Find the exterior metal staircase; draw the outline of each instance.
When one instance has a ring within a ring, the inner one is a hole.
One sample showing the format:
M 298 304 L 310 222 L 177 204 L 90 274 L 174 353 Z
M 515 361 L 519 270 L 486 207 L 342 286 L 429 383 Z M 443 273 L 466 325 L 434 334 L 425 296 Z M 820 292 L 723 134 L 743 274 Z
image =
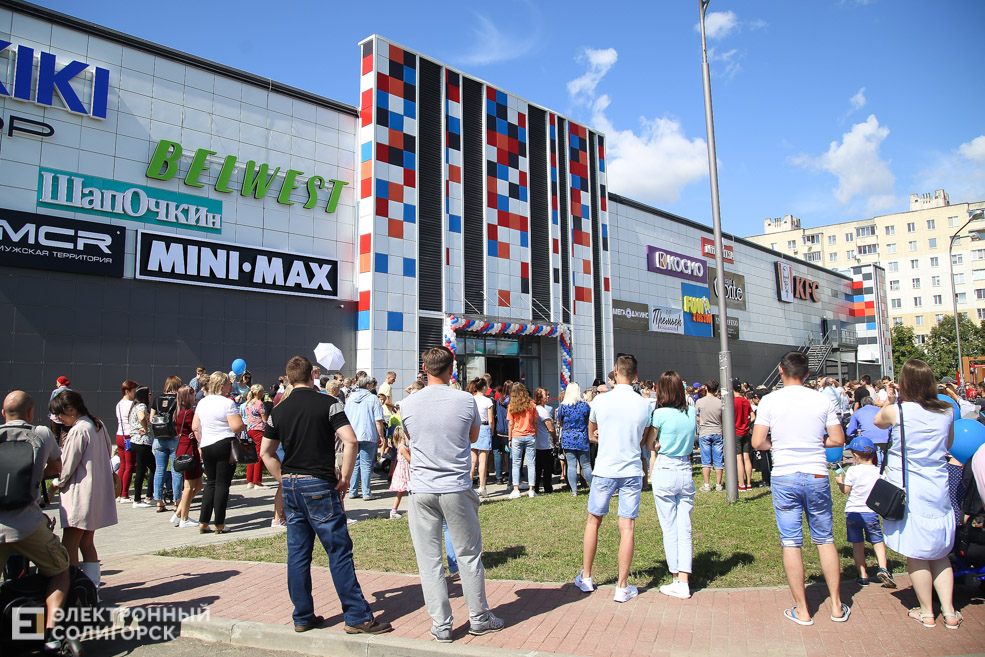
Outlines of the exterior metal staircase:
M 811 344 L 807 352 L 808 362 L 812 378 L 813 377 L 823 374 L 826 369 L 825 365 L 832 350 L 832 345 L 828 339 L 827 335 L 823 341 Z
M 828 360 L 834 350 L 849 347 L 854 348 L 857 344 L 857 334 L 853 331 L 842 329 L 832 329 L 819 337 L 809 332 L 797 350 L 807 355 L 810 372 L 810 377 L 828 376 Z M 768 389 L 775 387 L 782 387 L 782 382 L 778 370 L 774 366 L 762 385 Z

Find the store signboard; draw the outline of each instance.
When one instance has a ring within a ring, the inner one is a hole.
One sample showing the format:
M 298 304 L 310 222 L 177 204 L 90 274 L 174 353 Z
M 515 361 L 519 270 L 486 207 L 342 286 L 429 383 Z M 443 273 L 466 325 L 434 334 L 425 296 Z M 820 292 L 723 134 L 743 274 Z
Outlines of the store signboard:
M 612 303 L 613 323 L 613 328 L 643 331 L 647 331 L 649 327 L 649 316 L 650 314 L 648 305 L 636 302 L 622 301 L 613 299 Z
M 794 275 L 792 266 L 788 263 L 781 261 L 776 261 L 777 296 L 780 302 L 792 303 L 798 299 L 816 303 L 820 301 L 820 282 L 815 280 L 800 276 Z
M 739 319 L 736 317 L 728 316 L 726 317 L 727 333 L 728 339 L 731 341 L 740 339 Z M 720 336 L 720 316 L 716 313 L 713 317 L 714 338 Z
M 726 304 L 728 308 L 742 310 L 746 310 L 746 284 L 744 276 L 739 275 L 726 271 L 724 276 L 724 280 L 726 297 Z M 718 303 L 717 287 L 718 283 L 717 269 L 714 267 L 709 267 L 710 292 L 711 302 L 713 306 L 717 307 Z
M 702 255 L 706 258 L 711 259 L 715 259 L 717 251 L 714 240 L 705 237 L 701 237 L 700 242 Z M 723 259 L 725 263 L 734 264 L 734 246 L 723 243 Z
M 684 333 L 688 335 L 706 337 L 712 337 L 713 333 L 710 297 L 708 287 L 685 283 L 681 283 L 682 293 L 682 303 L 684 318 Z
M 650 313 L 650 331 L 663 333 L 684 334 L 684 311 L 680 308 L 671 308 L 659 306 L 652 306 Z
M 37 203 L 39 208 L 63 210 L 113 219 L 124 219 L 214 233 L 221 231 L 223 201 L 82 174 L 43 168 L 39 168 Z
M 203 286 L 322 298 L 338 298 L 338 261 L 284 251 L 276 251 L 241 245 L 198 240 L 173 234 L 164 234 L 140 230 L 137 237 L 137 257 L 136 278 Z
M 125 228 L 78 220 L 4 209 L 0 209 L 0 263 L 7 266 L 22 267 L 52 271 L 87 274 L 121 278 L 124 272 Z
M 0 98 L 5 96 L 47 107 L 63 109 L 73 113 L 100 119 L 107 118 L 110 70 L 94 66 L 90 82 L 84 75 L 91 65 L 85 62 L 72 60 L 59 67 L 55 54 L 42 51 L 35 52 L 33 47 L 22 44 L 15 46 L 9 41 L 0 39 L 0 54 L 6 54 L 12 65 L 4 66 L 1 70 L 11 71 L 8 78 L 0 78 Z M 90 91 L 87 108 L 76 89 L 83 87 Z M 56 96 L 60 99 L 60 104 L 55 103 Z
M 653 272 L 672 276 L 700 284 L 707 284 L 708 280 L 707 266 L 703 260 L 663 249 L 658 247 L 647 245 L 647 269 Z

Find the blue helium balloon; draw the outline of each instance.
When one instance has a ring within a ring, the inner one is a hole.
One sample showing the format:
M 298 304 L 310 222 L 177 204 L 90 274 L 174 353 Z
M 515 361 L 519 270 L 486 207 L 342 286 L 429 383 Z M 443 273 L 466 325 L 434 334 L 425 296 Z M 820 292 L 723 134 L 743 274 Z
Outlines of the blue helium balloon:
M 951 404 L 954 409 L 954 417 L 957 419 L 961 417 L 961 413 L 959 404 L 955 400 L 948 396 L 944 394 L 938 394 L 937 398 L 941 400 Z
M 231 369 L 237 376 L 241 375 L 245 372 L 246 368 L 246 364 L 244 360 L 239 357 L 232 362 Z
M 829 447 L 825 449 L 826 455 L 826 459 L 828 463 L 837 463 L 841 461 L 844 455 L 844 446 L 840 447 Z
M 965 464 L 985 442 L 985 426 L 975 420 L 967 419 L 957 419 L 954 424 L 954 439 L 949 453 L 958 461 Z

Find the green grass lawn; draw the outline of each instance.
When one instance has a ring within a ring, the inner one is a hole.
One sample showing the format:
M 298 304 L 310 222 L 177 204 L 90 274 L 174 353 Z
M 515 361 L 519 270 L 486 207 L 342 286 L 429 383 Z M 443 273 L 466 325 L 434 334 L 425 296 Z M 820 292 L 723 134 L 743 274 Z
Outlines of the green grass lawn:
M 582 565 L 582 543 L 586 514 L 587 494 L 573 498 L 565 492 L 515 500 L 502 499 L 483 503 L 480 509 L 486 572 L 488 578 L 556 582 L 572 580 Z M 727 506 L 724 493 L 697 493 L 692 519 L 694 548 L 693 587 L 747 587 L 786 584 L 770 493 L 764 488 L 740 494 L 740 503 Z M 381 518 L 358 522 L 350 527 L 357 569 L 416 574 L 416 562 L 406 519 L 392 521 Z M 636 549 L 630 581 L 636 585 L 653 586 L 669 582 L 659 524 L 650 491 L 644 491 L 636 531 Z M 190 547 L 161 552 L 167 556 L 277 562 L 286 562 L 286 541 L 284 533 L 273 537 L 237 541 L 213 546 Z M 603 522 L 593 576 L 597 583 L 615 583 L 619 539 L 615 513 L 617 500 L 613 500 L 611 513 Z M 834 501 L 834 532 L 840 555 L 844 580 L 858 577 L 851 556 L 851 546 L 845 540 L 844 497 L 832 482 Z M 821 581 L 817 552 L 809 540 L 803 552 L 808 580 Z M 315 548 L 314 565 L 328 566 L 326 553 L 319 548 Z M 890 571 L 903 571 L 904 563 L 891 552 Z M 867 560 L 873 567 L 876 559 L 869 547 Z

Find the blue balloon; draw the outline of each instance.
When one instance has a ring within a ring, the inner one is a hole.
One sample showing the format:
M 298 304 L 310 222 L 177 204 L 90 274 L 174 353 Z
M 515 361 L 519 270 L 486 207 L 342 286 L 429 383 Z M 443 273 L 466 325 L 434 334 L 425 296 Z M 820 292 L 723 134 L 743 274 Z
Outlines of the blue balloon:
M 937 398 L 941 400 L 951 404 L 954 409 L 954 415 L 955 419 L 961 418 L 961 413 L 959 404 L 955 400 L 948 396 L 944 394 L 938 394 Z
M 242 375 L 246 369 L 246 364 L 244 360 L 240 358 L 236 358 L 232 363 L 231 367 L 231 371 L 235 373 L 238 376 Z
M 954 438 L 950 453 L 957 461 L 965 464 L 985 442 L 985 426 L 975 420 L 967 419 L 958 419 L 954 424 Z
M 828 463 L 837 463 L 841 461 L 844 455 L 844 447 L 829 447 L 825 449 L 826 455 L 826 459 Z

